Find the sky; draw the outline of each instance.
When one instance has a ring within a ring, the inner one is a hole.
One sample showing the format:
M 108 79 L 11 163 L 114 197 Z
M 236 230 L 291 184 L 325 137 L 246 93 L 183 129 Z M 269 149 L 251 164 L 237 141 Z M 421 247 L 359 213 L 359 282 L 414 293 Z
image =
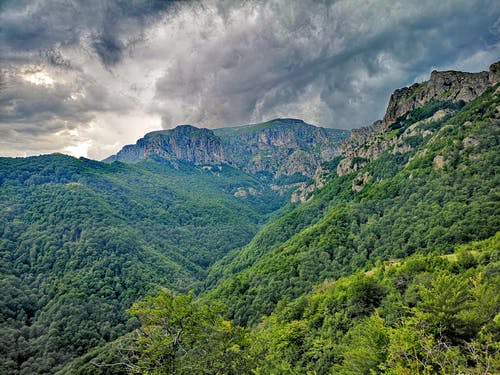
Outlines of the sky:
M 0 0 L 0 156 L 26 156 L 57 152 L 100 160 L 118 151 L 123 145 L 133 143 L 149 131 L 172 128 L 179 124 L 191 124 L 199 127 L 214 128 L 260 122 L 279 117 L 300 118 L 309 123 L 325 127 L 350 129 L 368 125 L 383 116 L 391 93 L 398 88 L 427 79 L 432 70 L 483 71 L 500 58 L 500 2 L 496 0 L 426 0 L 412 1 L 367 0 L 171 1 L 149 0 Z

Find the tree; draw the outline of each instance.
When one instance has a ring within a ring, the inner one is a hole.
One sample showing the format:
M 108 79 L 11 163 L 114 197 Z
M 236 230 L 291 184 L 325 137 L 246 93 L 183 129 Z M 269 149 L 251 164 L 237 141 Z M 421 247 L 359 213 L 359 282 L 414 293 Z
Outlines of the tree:
M 364 320 L 349 331 L 346 337 L 346 347 L 343 353 L 344 362 L 340 372 L 348 374 L 370 374 L 374 372 L 380 364 L 385 362 L 387 355 L 387 348 L 389 344 L 389 337 L 387 328 L 385 327 L 383 319 L 376 313 Z
M 150 296 L 141 301 L 137 302 L 130 308 L 129 312 L 140 320 L 141 326 L 136 332 L 135 346 L 132 351 L 131 366 L 133 372 L 144 374 L 232 374 L 245 368 L 249 363 L 246 350 L 248 345 L 246 331 L 242 328 L 233 326 L 231 322 L 223 319 L 224 309 L 222 305 L 214 303 L 202 305 L 193 301 L 193 292 L 186 295 L 177 295 L 162 289 L 156 296 Z
M 444 273 L 437 276 L 432 282 L 431 288 L 423 287 L 421 291 L 422 301 L 417 305 L 418 309 L 417 313 L 433 332 L 436 335 L 443 335 L 454 343 L 467 331 L 469 323 L 466 315 L 466 311 L 471 305 L 472 295 L 470 291 L 469 280 L 465 278 L 450 274 Z

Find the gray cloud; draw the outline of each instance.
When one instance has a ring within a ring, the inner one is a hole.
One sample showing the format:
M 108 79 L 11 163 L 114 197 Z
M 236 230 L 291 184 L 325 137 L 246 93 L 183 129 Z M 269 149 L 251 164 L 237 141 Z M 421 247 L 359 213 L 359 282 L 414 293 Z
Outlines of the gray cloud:
M 260 121 L 280 116 L 299 117 L 309 122 L 328 127 L 351 128 L 369 124 L 382 116 L 390 94 L 394 89 L 427 78 L 432 69 L 450 69 L 483 70 L 500 57 L 500 5 L 494 0 L 393 1 L 385 0 L 292 1 L 288 0 L 183 2 L 146 0 L 126 1 L 13 1 L 4 2 L 0 8 L 0 155 L 24 155 L 23 148 L 30 152 L 79 151 L 92 157 L 102 158 L 150 130 L 187 123 L 211 128 Z
M 436 67 L 447 67 L 479 51 L 490 50 L 493 59 L 500 54 L 498 30 L 491 27 L 499 15 L 498 5 L 492 1 L 445 1 L 437 3 L 433 1 L 396 3 L 386 1 L 358 2 L 354 1 L 320 2 L 284 2 L 250 3 L 223 13 L 223 28 L 213 22 L 207 22 L 200 31 L 196 24 L 189 35 L 205 35 L 204 44 L 195 44 L 196 54 L 190 49 L 178 51 L 180 59 L 166 71 L 164 76 L 157 84 L 157 98 L 162 104 L 165 126 L 172 126 L 181 119 L 211 127 L 237 122 L 259 121 L 279 115 L 295 115 L 323 125 L 350 128 L 368 123 L 381 116 L 391 91 Z M 304 100 L 311 100 L 311 106 L 319 104 L 313 93 L 318 93 L 322 110 L 309 112 L 310 106 L 304 106 Z M 490 61 L 483 61 L 479 69 L 484 69 Z M 284 114 L 282 108 L 292 112 Z M 248 14 L 256 14 L 255 20 Z

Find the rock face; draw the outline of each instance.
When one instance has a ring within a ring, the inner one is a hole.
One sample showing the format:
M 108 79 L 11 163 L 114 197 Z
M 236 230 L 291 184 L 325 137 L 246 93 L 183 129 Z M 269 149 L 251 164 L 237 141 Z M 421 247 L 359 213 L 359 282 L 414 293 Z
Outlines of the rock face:
M 188 125 L 179 126 L 174 129 L 148 133 L 134 145 L 127 145 L 120 152 L 104 160 L 106 162 L 119 161 L 131 163 L 154 156 L 169 160 L 180 160 L 192 163 L 196 165 L 206 165 L 229 164 L 253 174 L 261 172 L 270 173 L 274 178 L 282 175 L 291 176 L 297 173 L 305 176 L 312 177 L 321 162 L 331 159 L 338 154 L 341 143 L 348 137 L 349 131 L 321 128 L 308 124 L 301 120 L 291 119 L 276 119 L 265 123 L 231 128 L 225 128 L 213 130 L 201 129 Z
M 433 99 L 449 100 L 455 102 L 462 100 L 468 102 L 481 94 L 490 86 L 489 72 L 467 73 L 455 71 L 433 71 L 430 76 L 430 80 L 422 83 L 416 83 L 410 87 L 406 87 L 396 90 L 391 96 L 383 122 L 387 124 L 394 121 L 402 115 L 423 105 Z
M 104 160 L 105 162 L 120 161 L 132 163 L 155 155 L 168 160 L 174 160 L 176 159 L 190 162 L 196 165 L 209 164 L 219 164 L 225 162 L 226 160 L 220 139 L 211 131 L 207 129 L 201 129 L 188 125 L 181 125 L 172 130 L 160 131 L 148 133 L 144 138 L 139 139 L 135 145 L 127 145 L 117 154 L 110 157 Z
M 432 100 L 456 103 L 461 101 L 468 102 L 476 98 L 491 86 L 500 82 L 500 61 L 490 65 L 489 72 L 469 73 L 454 71 L 433 71 L 429 80 L 421 83 L 416 83 L 411 86 L 398 89 L 392 94 L 383 120 L 376 122 L 368 127 L 352 130 L 349 139 L 343 143 L 340 153 L 344 157 L 337 166 L 336 174 L 343 175 L 355 172 L 377 157 L 383 152 L 390 149 L 392 153 L 404 153 L 412 150 L 412 145 L 405 142 L 405 138 L 428 135 L 425 131 L 419 133 L 414 128 L 395 136 L 390 136 L 390 132 L 397 121 L 407 118 L 409 112 L 421 107 Z M 447 115 L 447 111 L 438 111 L 428 121 L 435 121 Z
M 493 85 L 499 82 L 500 82 L 500 61 L 491 65 L 489 71 L 489 82 Z
M 332 159 L 338 153 L 341 143 L 348 137 L 349 131 L 338 130 L 316 127 L 296 119 L 276 119 L 265 123 L 240 127 L 218 129 L 214 131 L 222 140 L 226 154 L 230 156 L 231 163 L 250 173 L 269 172 L 275 176 L 299 174 L 312 177 L 321 162 Z

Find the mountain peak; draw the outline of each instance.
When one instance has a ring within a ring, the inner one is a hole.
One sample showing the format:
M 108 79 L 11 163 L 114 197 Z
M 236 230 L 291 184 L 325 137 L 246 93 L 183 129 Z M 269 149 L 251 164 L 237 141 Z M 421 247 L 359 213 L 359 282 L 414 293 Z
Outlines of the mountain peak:
M 362 168 L 369 161 L 373 160 L 390 147 L 394 152 L 407 151 L 412 147 L 407 145 L 402 148 L 395 147 L 407 135 L 403 134 L 402 123 L 412 119 L 412 112 L 425 106 L 432 108 L 445 107 L 449 109 L 432 111 L 432 119 L 438 120 L 448 115 L 453 111 L 453 107 L 458 107 L 477 98 L 493 85 L 500 82 L 500 62 L 496 62 L 490 66 L 489 70 L 476 73 L 472 73 L 449 70 L 445 71 L 432 71 L 429 80 L 395 90 L 390 99 L 384 119 L 364 128 L 353 130 L 348 141 L 344 143 L 341 152 L 344 158 L 337 167 L 337 174 L 342 175 L 354 172 Z M 391 136 L 389 131 L 399 129 L 397 136 Z M 413 136 L 417 134 L 410 131 Z
M 220 140 L 211 130 L 203 128 L 198 128 L 191 125 L 180 125 L 175 128 L 148 133 L 142 138 L 137 141 L 135 145 L 128 145 L 124 147 L 116 154 L 104 160 L 105 162 L 120 161 L 132 163 L 154 156 L 158 156 L 167 160 L 183 160 L 197 165 L 206 164 L 220 164 L 226 161 Z
M 476 73 L 463 72 L 454 70 L 442 71 L 433 70 L 428 81 L 413 84 L 413 85 L 395 90 L 390 99 L 383 121 L 386 125 L 394 121 L 399 117 L 423 105 L 433 99 L 455 102 L 463 101 L 468 102 L 479 96 L 490 86 L 500 80 L 500 61 L 491 65 L 489 71 L 484 71 Z
M 211 164 L 229 164 L 251 173 L 266 172 L 276 177 L 282 175 L 291 175 L 299 173 L 305 176 L 312 177 L 321 162 L 329 160 L 337 154 L 340 144 L 348 137 L 349 131 L 321 128 L 305 123 L 302 119 L 286 118 L 277 118 L 266 122 L 243 126 L 211 130 L 190 125 L 179 125 L 172 129 L 162 130 L 149 133 L 137 141 L 135 145 L 127 145 L 115 155 L 105 159 L 106 162 L 119 161 L 131 163 L 156 156 L 169 160 L 180 160 L 198 165 Z
M 268 123 L 284 125 L 307 124 L 301 119 L 291 118 L 276 118 L 269 121 L 268 122 Z

